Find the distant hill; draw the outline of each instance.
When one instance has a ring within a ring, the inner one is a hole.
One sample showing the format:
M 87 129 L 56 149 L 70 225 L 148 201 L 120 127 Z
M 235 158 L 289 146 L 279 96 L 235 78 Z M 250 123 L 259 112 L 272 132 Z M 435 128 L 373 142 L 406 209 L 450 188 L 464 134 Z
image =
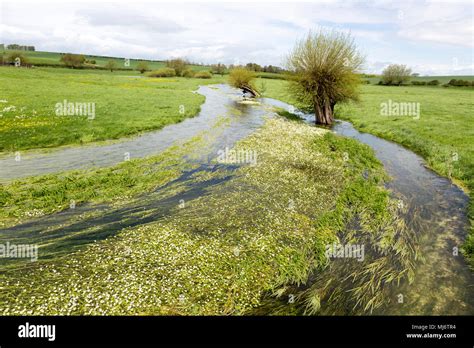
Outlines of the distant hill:
M 87 64 L 85 68 L 103 68 L 109 59 L 117 62 L 117 67 L 126 70 L 134 70 L 140 61 L 147 61 L 150 70 L 162 68 L 165 66 L 165 61 L 138 59 L 129 59 L 129 66 L 125 66 L 126 58 L 89 55 L 84 55 L 88 61 L 95 61 L 95 64 Z M 60 67 L 65 65 L 60 61 L 62 53 L 41 51 L 22 51 L 32 65 L 41 66 L 56 66 Z M 192 64 L 191 66 L 193 70 L 199 71 L 204 70 L 209 70 L 210 66 Z M 2 53 L 7 55 L 11 50 L 4 49 Z

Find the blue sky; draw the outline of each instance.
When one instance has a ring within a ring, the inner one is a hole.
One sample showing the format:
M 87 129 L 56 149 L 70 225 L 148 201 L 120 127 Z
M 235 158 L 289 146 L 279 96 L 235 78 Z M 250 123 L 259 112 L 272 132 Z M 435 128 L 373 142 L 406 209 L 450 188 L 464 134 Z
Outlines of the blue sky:
M 416 72 L 428 75 L 473 75 L 474 37 L 474 9 L 472 1 L 318 1 L 294 2 L 206 2 L 200 1 L 186 2 L 176 1 L 172 3 L 152 1 L 110 1 L 101 3 L 87 0 L 78 2 L 5 0 L 0 0 L 0 42 L 33 45 L 39 50 L 95 54 L 133 58 L 162 59 L 181 57 L 197 62 L 210 63 L 243 64 L 251 61 L 264 65 L 272 64 L 282 66 L 295 41 L 302 38 L 311 29 L 327 28 L 350 32 L 366 60 L 365 71 L 378 73 L 389 63 L 407 64 Z

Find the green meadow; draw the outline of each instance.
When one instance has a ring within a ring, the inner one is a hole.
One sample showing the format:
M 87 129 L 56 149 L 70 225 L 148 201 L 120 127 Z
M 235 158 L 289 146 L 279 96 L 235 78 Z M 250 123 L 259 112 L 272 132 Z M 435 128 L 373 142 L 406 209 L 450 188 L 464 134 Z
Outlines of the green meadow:
M 138 72 L 119 71 L 113 72 L 102 70 L 56 68 L 19 69 L 11 67 L 0 67 L 0 87 L 1 91 L 0 114 L 0 152 L 23 150 L 37 148 L 47 148 L 65 145 L 82 144 L 135 135 L 142 132 L 161 128 L 165 125 L 178 122 L 197 114 L 205 98 L 194 92 L 200 85 L 219 82 L 223 78 L 200 79 L 176 77 L 172 78 L 149 78 L 140 76 Z M 57 103 L 64 104 L 64 100 L 74 103 L 94 103 L 95 113 L 93 119 L 87 115 L 56 115 Z
M 451 76 L 447 75 L 445 76 L 414 76 L 410 78 L 410 82 L 413 81 L 422 81 L 427 82 L 435 80 L 439 80 L 439 86 L 431 86 L 434 87 L 439 87 L 444 84 L 449 82 L 449 81 L 453 79 L 460 80 L 474 81 L 474 76 Z M 363 78 L 363 80 L 366 80 L 370 81 L 370 84 L 376 84 L 382 79 L 378 76 L 373 77 Z
M 116 57 L 112 57 L 96 56 L 84 54 L 85 58 L 89 61 L 95 61 L 95 63 L 90 67 L 103 68 L 110 59 L 116 63 L 117 68 L 131 71 L 136 69 L 137 66 L 140 61 L 144 61 L 147 63 L 150 70 L 154 70 L 162 68 L 166 66 L 166 62 L 162 61 L 150 60 L 128 59 Z M 28 63 L 37 66 L 41 66 L 64 67 L 64 63 L 60 61 L 61 57 L 61 53 L 40 51 L 21 51 L 28 58 Z M 203 70 L 209 70 L 209 66 L 191 64 L 190 67 L 194 70 L 198 71 Z M 4 56 L 13 51 L 7 50 L 3 51 Z M 17 50 L 12 52 L 18 52 Z

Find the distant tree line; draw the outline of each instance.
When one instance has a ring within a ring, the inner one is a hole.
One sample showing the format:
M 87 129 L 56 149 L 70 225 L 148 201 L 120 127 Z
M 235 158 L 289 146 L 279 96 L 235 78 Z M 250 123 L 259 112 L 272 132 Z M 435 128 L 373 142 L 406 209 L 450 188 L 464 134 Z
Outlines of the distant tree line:
M 459 79 L 451 79 L 449 82 L 443 85 L 445 87 L 455 86 L 460 87 L 474 86 L 474 81 L 470 81 Z
M 185 59 L 181 58 L 177 58 L 166 61 L 166 67 L 149 72 L 146 76 L 153 77 L 174 77 L 176 76 L 189 78 L 190 77 L 208 79 L 212 77 L 212 73 L 209 71 L 197 71 L 193 70 L 190 66 L 191 63 Z M 136 69 L 143 72 L 145 71 L 143 63 Z
M 10 44 L 5 47 L 9 50 L 14 50 L 31 51 L 35 51 L 35 47 L 34 46 L 30 46 L 14 44 Z M 2 43 L 1 48 L 4 49 L 4 44 L 3 45 Z
M 251 71 L 258 72 L 278 73 L 282 73 L 286 71 L 285 70 L 279 67 L 271 65 L 266 66 L 262 66 L 256 63 L 247 63 L 245 66 L 246 69 Z M 243 66 L 238 66 L 230 65 L 228 70 L 231 70 L 238 67 L 242 67 Z
M 440 84 L 439 80 L 434 79 L 436 80 L 426 81 L 411 81 L 411 84 L 414 85 L 421 85 L 436 86 Z

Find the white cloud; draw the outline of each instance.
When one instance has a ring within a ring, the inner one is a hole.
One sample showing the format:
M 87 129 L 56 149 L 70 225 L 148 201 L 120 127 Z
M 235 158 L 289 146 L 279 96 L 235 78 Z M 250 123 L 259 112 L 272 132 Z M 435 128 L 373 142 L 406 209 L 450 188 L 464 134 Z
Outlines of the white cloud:
M 23 0 L 3 0 L 3 14 L 0 18 L 0 37 L 2 42 L 34 45 L 40 50 L 97 54 L 135 58 L 161 59 L 182 56 L 197 62 L 211 63 L 219 61 L 229 63 L 254 61 L 260 64 L 282 65 L 284 59 L 296 40 L 301 38 L 310 28 L 327 27 L 350 31 L 370 61 L 394 61 L 410 65 L 419 65 L 419 60 L 426 60 L 427 69 L 442 69 L 448 68 L 446 52 L 455 47 L 465 67 L 472 63 L 472 38 L 473 34 L 472 7 L 470 2 L 439 3 L 421 2 L 356 1 L 352 2 L 328 1 L 297 3 L 216 3 L 195 2 L 191 3 L 158 3 L 150 1 L 77 2 L 43 2 Z M 410 42 L 439 50 L 441 57 L 414 52 Z

